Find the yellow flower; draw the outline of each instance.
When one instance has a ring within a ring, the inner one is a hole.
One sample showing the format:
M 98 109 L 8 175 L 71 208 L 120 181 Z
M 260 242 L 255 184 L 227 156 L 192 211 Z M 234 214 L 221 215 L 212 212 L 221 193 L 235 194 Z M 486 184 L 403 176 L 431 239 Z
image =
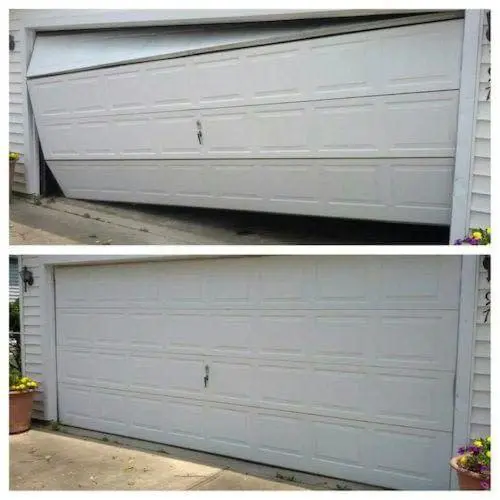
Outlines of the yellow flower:
M 476 231 L 472 233 L 472 237 L 477 240 L 479 240 L 483 237 L 482 236 L 481 232 L 477 231 Z
M 20 390 L 25 390 L 26 386 L 24 384 L 20 384 L 19 387 Z
M 487 442 L 490 443 L 491 443 L 491 438 L 489 435 L 486 439 Z
M 489 227 L 486 228 L 486 232 L 489 236 L 491 233 L 491 228 Z
M 491 451 L 487 451 L 486 454 L 487 457 L 490 458 L 491 458 Z
M 461 465 L 465 465 L 467 461 L 467 460 L 466 456 L 462 456 L 459 460 L 459 461 Z
M 473 444 L 478 447 L 482 447 L 483 445 L 481 441 L 479 440 L 475 440 Z

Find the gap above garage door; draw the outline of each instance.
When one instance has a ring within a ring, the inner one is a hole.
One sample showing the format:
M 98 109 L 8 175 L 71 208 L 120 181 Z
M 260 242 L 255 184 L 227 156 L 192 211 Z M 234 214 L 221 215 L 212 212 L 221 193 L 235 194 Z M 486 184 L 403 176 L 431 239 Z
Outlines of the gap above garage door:
M 450 470 L 447 462 L 452 451 L 454 388 L 457 349 L 460 260 L 458 256 L 283 256 L 275 257 L 232 258 L 55 268 L 58 401 L 59 420 L 69 425 L 216 453 L 390 488 L 405 489 L 449 489 Z
M 66 196 L 77 198 L 251 210 L 422 223 L 448 224 L 450 219 L 463 23 L 460 19 L 381 29 L 375 29 L 331 36 L 320 26 L 299 33 L 303 40 L 269 44 L 269 40 L 300 35 L 289 30 L 284 33 L 229 32 L 216 43 L 208 34 L 178 42 L 177 53 L 168 53 L 162 36 L 143 39 L 117 38 L 109 60 L 97 57 L 89 70 L 89 53 L 99 53 L 93 44 L 80 44 L 83 34 L 61 36 L 72 51 L 73 69 L 68 69 L 68 57 L 62 57 L 60 66 L 47 63 L 57 37 L 38 40 L 30 69 L 29 89 L 45 158 Z M 162 58 L 138 63 L 122 60 L 129 44 L 139 47 L 130 57 Z M 229 45 L 235 47 L 244 43 L 262 46 L 224 50 Z M 394 19 L 383 22 L 409 22 Z

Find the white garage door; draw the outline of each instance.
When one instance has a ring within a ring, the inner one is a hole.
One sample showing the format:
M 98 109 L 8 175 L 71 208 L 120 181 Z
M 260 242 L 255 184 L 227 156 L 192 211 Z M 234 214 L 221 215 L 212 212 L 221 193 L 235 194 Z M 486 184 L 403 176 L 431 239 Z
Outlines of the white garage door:
M 235 258 L 58 268 L 56 272 L 57 359 L 59 419 L 66 424 L 247 459 L 391 488 L 412 489 L 445 489 L 449 487 L 448 459 L 451 453 L 458 312 L 459 257 L 349 257 L 287 257 Z
M 45 61 L 56 58 L 54 47 L 68 40 L 36 45 L 30 68 L 29 90 L 45 157 L 66 196 L 77 198 L 266 211 L 340 217 L 441 224 L 450 223 L 453 170 L 455 152 L 463 19 L 452 20 L 339 35 L 205 54 L 92 69 L 80 69 L 94 52 L 97 65 L 101 58 L 93 45 L 83 44 L 73 72 L 65 68 L 57 75 L 45 76 L 53 70 Z M 130 61 L 145 53 L 142 44 L 139 51 L 130 53 Z

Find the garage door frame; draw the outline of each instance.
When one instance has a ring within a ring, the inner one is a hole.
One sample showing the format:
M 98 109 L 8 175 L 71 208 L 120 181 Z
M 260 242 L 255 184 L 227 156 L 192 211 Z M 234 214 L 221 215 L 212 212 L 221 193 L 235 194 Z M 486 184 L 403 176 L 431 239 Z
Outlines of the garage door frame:
M 84 257 L 72 256 L 54 256 L 40 257 L 40 294 L 42 298 L 42 322 L 46 327 L 42 346 L 44 381 L 43 397 L 45 416 L 46 420 L 58 420 L 58 393 L 56 355 L 56 321 L 55 268 L 61 266 L 124 263 L 141 262 L 155 260 L 165 261 L 186 258 L 181 256 L 161 257 L 144 256 L 140 257 L 120 256 L 102 256 L 97 255 Z M 462 256 L 459 297 L 459 318 L 454 410 L 452 438 L 453 450 L 468 441 L 470 422 L 471 383 L 473 366 L 474 338 L 474 325 L 476 313 L 476 296 L 479 262 L 479 257 L 474 255 Z M 237 255 L 235 251 L 221 252 L 213 258 L 231 255 L 241 257 L 249 255 Z M 450 471 L 450 483 L 454 490 L 456 486 L 456 478 Z M 193 255 L 187 258 L 200 258 L 200 256 Z M 388 253 L 398 254 L 396 250 Z M 21 312 L 23 300 L 21 295 Z M 365 249 L 366 255 L 371 254 Z
M 462 47 L 462 59 L 461 82 L 459 90 L 459 117 L 453 186 L 450 242 L 463 236 L 468 231 L 470 206 L 470 195 L 472 187 L 472 172 L 473 136 L 478 81 L 479 53 L 484 12 L 476 9 L 465 9 L 464 32 Z M 81 28 L 94 29 L 105 27 L 136 27 L 154 24 L 152 19 L 148 22 L 141 20 L 137 21 L 129 19 L 115 20 L 107 20 L 103 18 L 101 22 L 63 23 L 59 20 L 54 26 L 54 19 L 42 20 L 36 18 L 27 22 L 21 31 L 23 50 L 22 58 L 23 74 L 26 75 L 37 32 L 55 29 L 62 31 Z M 23 119 L 25 126 L 26 151 L 25 156 L 27 192 L 40 195 L 40 172 L 39 139 L 27 90 L 27 85 L 23 85 Z M 306 16 L 303 11 L 290 14 L 293 18 L 308 17 L 319 17 L 320 13 L 314 12 Z M 173 23 L 162 17 L 155 24 L 164 25 Z M 204 23 L 202 19 L 197 19 L 196 24 Z M 273 13 L 276 18 L 280 17 L 277 13 Z

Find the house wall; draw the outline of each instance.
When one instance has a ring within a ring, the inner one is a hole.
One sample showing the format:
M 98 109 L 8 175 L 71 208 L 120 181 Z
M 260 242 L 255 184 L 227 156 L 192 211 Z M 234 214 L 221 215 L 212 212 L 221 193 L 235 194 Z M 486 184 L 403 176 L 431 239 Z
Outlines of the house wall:
M 22 316 L 21 323 L 23 346 L 23 363 L 27 375 L 36 379 L 49 386 L 55 375 L 55 360 L 50 357 L 53 348 L 54 326 L 49 309 L 54 306 L 52 300 L 53 292 L 52 275 L 45 271 L 49 268 L 43 263 L 82 263 L 83 260 L 87 263 L 97 262 L 130 261 L 130 257 L 87 256 L 83 258 L 78 256 L 69 256 L 53 257 L 23 256 L 20 265 L 25 265 L 33 272 L 35 281 L 33 286 L 28 288 L 27 292 L 22 294 L 21 305 Z M 474 338 L 473 359 L 470 360 L 472 366 L 470 376 L 472 380 L 469 405 L 469 435 L 473 436 L 489 432 L 490 394 L 490 323 L 484 323 L 485 292 L 490 289 L 480 260 L 478 267 L 476 289 L 476 314 L 474 331 L 469 332 Z M 48 407 L 47 393 L 40 393 L 35 404 L 35 418 L 54 419 L 55 409 Z M 141 257 L 133 260 L 151 260 L 151 257 Z M 462 286 L 470 286 L 470 283 L 462 283 Z
M 491 180 L 491 104 L 488 98 L 489 90 L 491 49 L 491 45 L 487 38 L 487 16 L 483 11 L 483 26 L 479 68 L 475 121 L 475 130 L 473 148 L 471 190 L 469 224 L 469 228 L 490 226 Z

